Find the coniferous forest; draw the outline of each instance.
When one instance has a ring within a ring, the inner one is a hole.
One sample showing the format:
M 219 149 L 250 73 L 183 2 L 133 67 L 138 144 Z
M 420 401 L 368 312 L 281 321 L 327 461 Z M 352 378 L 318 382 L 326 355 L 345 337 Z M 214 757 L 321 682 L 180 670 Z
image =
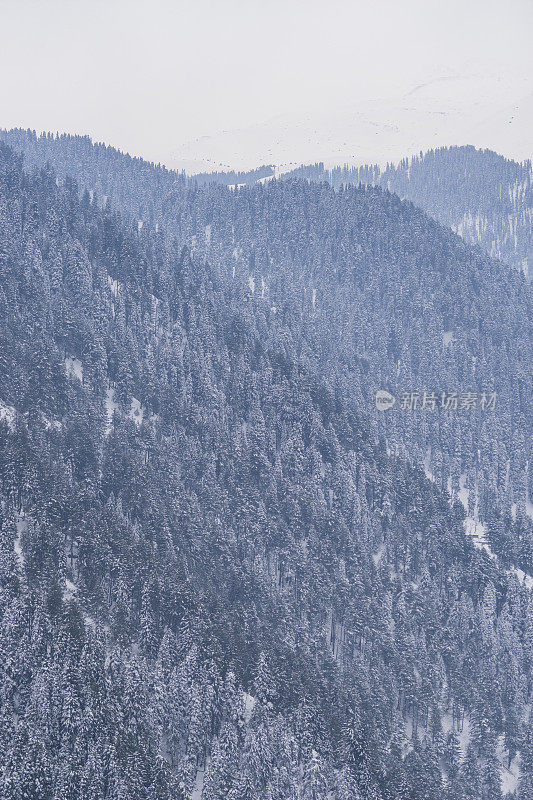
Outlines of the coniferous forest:
M 506 262 L 525 273 L 530 279 L 533 272 L 533 197 L 531 160 L 518 163 L 488 150 L 481 150 L 471 146 L 436 149 L 409 159 L 405 158 L 398 165 L 388 164 L 383 170 L 376 166 L 324 168 L 322 163 L 296 168 L 294 175 L 331 182 L 334 186 L 366 184 L 378 185 L 412 201 L 443 224 L 452 228 L 470 243 L 479 244 L 491 255 Z M 27 132 L 20 131 L 17 138 L 29 136 Z
M 320 164 L 274 180 L 268 167 L 251 172 L 190 178 L 81 137 L 3 131 L 0 160 L 0 797 L 19 800 L 489 800 L 533 799 L 533 602 L 532 289 L 521 269 L 530 256 L 530 167 L 466 148 L 437 151 L 380 172 L 327 173 Z M 375 405 L 380 390 L 395 400 L 386 411 Z

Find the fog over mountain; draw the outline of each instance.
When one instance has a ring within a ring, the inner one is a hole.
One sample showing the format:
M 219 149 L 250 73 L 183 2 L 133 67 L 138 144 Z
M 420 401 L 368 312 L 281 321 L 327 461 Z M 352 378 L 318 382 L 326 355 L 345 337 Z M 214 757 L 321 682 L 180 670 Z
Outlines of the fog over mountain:
M 490 148 L 516 161 L 531 157 L 531 121 L 533 4 L 528 0 L 447 0 L 372 0 L 299 0 L 263 2 L 259 0 L 152 0 L 92 0 L 91 4 L 56 0 L 44 2 L 4 0 L 1 4 L 5 35 L 0 53 L 2 126 L 85 134 L 135 155 L 193 173 L 224 169 L 250 169 L 265 164 L 313 163 L 342 164 L 386 163 L 438 146 L 467 145 Z
M 436 76 L 397 95 L 365 99 L 359 102 L 306 113 L 280 115 L 251 126 L 228 130 L 184 143 L 171 152 L 167 164 L 190 171 L 233 169 L 251 169 L 262 164 L 273 164 L 286 171 L 302 163 L 324 162 L 327 167 L 347 164 L 354 167 L 374 162 L 382 166 L 436 147 L 467 144 L 490 149 L 519 161 L 533 157 L 533 83 L 526 80 L 511 82 L 498 76 L 472 73 L 458 74 L 452 72 Z

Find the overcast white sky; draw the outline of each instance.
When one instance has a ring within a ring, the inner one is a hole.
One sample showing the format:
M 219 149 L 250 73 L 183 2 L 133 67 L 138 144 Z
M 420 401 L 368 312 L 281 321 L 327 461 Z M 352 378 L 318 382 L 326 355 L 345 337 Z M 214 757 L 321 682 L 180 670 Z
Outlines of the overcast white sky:
M 178 145 L 199 137 L 212 137 L 225 130 L 248 127 L 281 115 L 308 115 L 406 91 L 411 87 L 435 77 L 473 71 L 491 76 L 503 75 L 517 85 L 525 85 L 533 73 L 533 0 L 287 0 L 148 0 L 0 0 L 0 127 L 16 126 L 85 133 L 138 155 L 167 161 Z

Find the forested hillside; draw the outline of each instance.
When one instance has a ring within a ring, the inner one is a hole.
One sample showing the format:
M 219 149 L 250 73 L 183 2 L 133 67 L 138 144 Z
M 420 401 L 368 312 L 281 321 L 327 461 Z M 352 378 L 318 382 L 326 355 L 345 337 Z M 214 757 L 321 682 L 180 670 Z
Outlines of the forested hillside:
M 377 166 L 325 169 L 323 163 L 300 168 L 293 174 L 315 180 L 326 180 L 336 186 L 365 184 L 378 185 L 412 201 L 442 223 L 452 228 L 468 242 L 481 245 L 485 251 L 529 275 L 530 280 L 533 273 L 533 195 L 531 162 L 516 163 L 489 150 L 480 150 L 470 146 L 441 148 L 381 169 Z
M 41 167 L 52 163 L 58 179 L 63 183 L 66 178 L 74 178 L 80 187 L 87 187 L 98 204 L 105 204 L 108 200 L 117 208 L 121 208 L 124 213 L 140 219 L 151 221 L 160 215 L 162 202 L 175 191 L 184 192 L 187 179 L 179 173 L 134 157 L 101 143 L 93 143 L 89 136 L 49 135 L 37 136 L 30 131 L 17 129 L 10 131 L 0 131 L 0 139 L 17 151 L 24 152 L 25 162 L 29 167 Z
M 27 149 L 31 164 L 50 162 L 65 176 L 70 166 L 81 187 L 102 205 L 102 194 L 135 225 L 153 223 L 189 246 L 196 259 L 243 276 L 244 296 L 259 294 L 289 328 L 292 324 L 283 311 L 289 293 L 303 307 L 307 358 L 324 374 L 342 362 L 341 384 L 349 397 L 370 419 L 374 435 L 385 439 L 389 451 L 400 452 L 424 468 L 444 490 L 461 499 L 468 512 L 467 526 L 480 545 L 489 547 L 507 562 L 533 574 L 533 512 L 527 497 L 533 497 L 533 464 L 531 338 L 531 290 L 519 275 L 463 245 L 459 239 L 392 194 L 374 187 L 360 192 L 334 172 L 334 189 L 294 177 L 232 191 L 220 184 L 202 185 L 99 145 L 93 147 L 89 138 L 40 136 L 18 130 L 6 135 Z M 470 148 L 457 148 L 433 154 L 437 164 L 451 152 L 463 163 L 462 170 L 450 171 L 439 196 L 441 208 L 448 191 L 451 207 L 458 202 L 454 174 L 468 175 L 461 184 L 464 189 L 484 183 L 478 190 L 468 189 L 470 199 L 494 196 L 502 174 L 514 168 L 513 163 L 494 157 L 501 172 L 480 169 L 493 155 Z M 376 411 L 373 398 L 378 389 L 387 389 L 398 399 L 391 413 Z M 411 170 L 419 187 L 431 184 L 425 159 Z M 457 413 L 442 414 L 443 396 L 457 395 Z M 480 406 L 495 391 L 497 408 L 486 413 Z M 418 393 L 417 409 L 401 408 L 410 393 Z M 424 394 L 437 400 L 422 409 Z M 370 181 L 362 171 L 351 180 Z M 463 401 L 475 394 L 475 409 Z
M 492 257 L 502 260 L 531 278 L 533 261 L 533 195 L 531 162 L 515 162 L 488 150 L 481 150 L 471 146 L 455 147 L 432 150 L 383 169 L 376 165 L 326 168 L 323 163 L 299 167 L 287 175 L 317 182 L 326 181 L 337 189 L 343 186 L 364 184 L 379 186 L 413 202 L 441 223 L 451 228 L 471 244 L 478 244 Z M 138 218 L 153 221 L 167 211 L 161 203 L 174 193 L 181 193 L 186 186 L 231 185 L 249 185 L 272 178 L 275 170 L 268 165 L 248 172 L 205 173 L 190 177 L 121 153 L 111 147 L 93 143 L 89 137 L 45 134 L 38 136 L 28 129 L 0 130 L 0 139 L 24 154 L 28 165 L 43 166 L 50 161 L 62 180 L 67 176 L 74 176 L 81 187 L 88 187 L 102 199 L 110 198 L 116 207 Z
M 74 177 L 81 187 L 90 189 L 100 204 L 104 204 L 109 200 L 114 207 L 129 215 L 152 223 L 164 214 L 165 204 L 175 193 L 182 193 L 187 185 L 202 186 L 216 183 L 224 185 L 252 184 L 256 181 L 274 176 L 274 168 L 267 166 L 246 172 L 201 173 L 187 179 L 183 174 L 129 155 L 103 143 L 94 143 L 89 136 L 59 135 L 45 134 L 38 136 L 32 131 L 20 129 L 0 130 L 0 140 L 5 142 L 16 151 L 24 152 L 25 162 L 28 167 L 41 167 L 52 163 L 57 176 L 62 182 L 68 177 Z
M 80 160 L 72 159 L 72 137 L 56 147 L 59 173 L 80 180 L 58 180 L 50 167 L 24 173 L 22 159 L 3 145 L 0 151 L 0 373 L 1 555 L 0 559 L 1 669 L 0 740 L 3 796 L 17 798 L 147 798 L 374 800 L 399 798 L 498 800 L 503 785 L 524 800 L 533 795 L 532 662 L 532 598 L 521 570 L 532 571 L 533 536 L 527 503 L 527 461 L 531 459 L 530 290 L 522 276 L 487 258 L 411 205 L 378 188 L 342 188 L 292 179 L 231 191 L 222 186 L 197 187 L 166 171 L 84 143 Z M 403 391 L 498 393 L 495 408 L 402 410 L 376 411 L 373 395 L 381 387 L 400 397 Z M 487 543 L 466 535 L 484 519 Z

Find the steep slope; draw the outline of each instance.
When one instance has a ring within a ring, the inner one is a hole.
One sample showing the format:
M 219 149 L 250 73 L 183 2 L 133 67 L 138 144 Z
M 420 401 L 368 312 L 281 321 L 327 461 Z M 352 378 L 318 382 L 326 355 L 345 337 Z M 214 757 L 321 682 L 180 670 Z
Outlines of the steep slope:
M 362 192 L 344 184 L 360 179 L 367 184 L 382 180 L 376 169 L 330 174 L 336 191 L 307 180 L 325 177 L 321 166 L 308 169 L 306 182 L 289 178 L 229 192 L 224 185 L 204 185 L 171 179 L 165 191 L 152 165 L 137 162 L 77 137 L 41 137 L 19 131 L 9 135 L 29 148 L 32 164 L 54 158 L 64 173 L 70 163 L 81 189 L 93 191 L 92 179 L 113 187 L 116 173 L 126 176 L 114 205 L 135 223 L 152 218 L 162 231 L 189 246 L 197 259 L 243 278 L 243 299 L 258 292 L 284 325 L 294 324 L 283 312 L 289 290 L 302 306 L 306 340 L 304 351 L 316 369 L 325 373 L 341 358 L 345 369 L 341 379 L 345 392 L 360 409 L 369 414 L 375 435 L 425 469 L 451 495 L 458 498 L 462 481 L 469 500 L 468 516 L 489 524 L 489 535 L 503 519 L 512 536 L 491 538 L 490 546 L 509 563 L 533 575 L 533 533 L 530 500 L 533 496 L 533 461 L 531 359 L 531 290 L 519 276 L 473 250 L 411 206 L 374 187 Z M 522 166 L 467 147 L 431 154 L 412 170 L 421 203 L 433 199 L 432 212 L 447 213 L 477 200 L 486 215 L 524 171 Z M 380 388 L 392 391 L 397 401 L 390 413 L 376 410 L 373 397 Z M 421 406 L 425 392 L 436 397 L 435 407 L 402 408 L 402 401 L 418 391 Z M 389 171 L 399 193 L 409 185 L 407 164 Z M 457 413 L 441 413 L 442 393 L 457 393 Z M 486 413 L 480 405 L 494 390 L 497 394 L 497 413 Z M 427 178 L 435 173 L 437 190 L 427 190 Z M 476 395 L 476 409 L 465 405 L 468 393 Z M 495 226 L 501 212 L 494 211 Z M 487 160 L 494 169 L 483 169 Z
M 489 368 L 503 345 L 515 359 L 503 376 L 512 391 L 523 380 L 521 326 L 526 309 L 521 279 L 484 260 L 410 206 L 376 189 L 335 194 L 330 188 L 283 181 L 244 192 L 193 191 L 168 203 L 169 232 L 126 224 L 69 185 L 60 189 L 50 169 L 28 176 L 11 150 L 0 150 L 1 401 L 7 412 L 0 423 L 2 515 L 1 598 L 3 795 L 8 797 L 131 798 L 206 798 L 423 798 L 499 796 L 501 746 L 517 772 L 516 750 L 522 753 L 521 798 L 529 797 L 531 736 L 525 723 L 531 690 L 531 593 L 507 572 L 463 536 L 464 511 L 418 469 L 375 442 L 363 394 L 371 384 L 364 332 L 350 328 L 358 302 L 377 315 L 386 281 L 393 287 L 399 260 L 412 274 L 421 274 L 421 259 L 436 267 L 420 288 L 461 285 L 447 311 L 459 330 L 475 329 Z M 483 314 L 461 292 L 465 281 L 483 302 L 506 299 L 483 328 Z M 388 363 L 385 344 L 372 367 L 378 374 Z M 236 231 L 238 254 L 225 252 Z M 196 241 L 193 254 L 181 244 Z

